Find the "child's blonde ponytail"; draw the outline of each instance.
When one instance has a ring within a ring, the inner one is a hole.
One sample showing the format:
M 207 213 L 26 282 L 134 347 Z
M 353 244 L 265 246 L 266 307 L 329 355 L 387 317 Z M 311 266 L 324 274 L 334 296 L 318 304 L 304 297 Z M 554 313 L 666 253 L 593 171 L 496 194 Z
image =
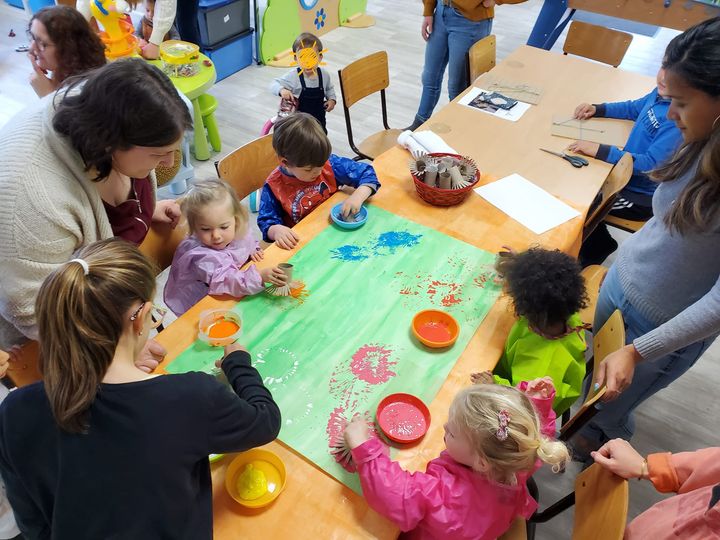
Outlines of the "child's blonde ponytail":
M 560 472 L 570 459 L 569 452 L 565 444 L 559 441 L 549 439 L 545 437 L 540 437 L 539 446 L 537 450 L 537 455 L 540 460 L 552 466 L 552 470 L 556 473 Z

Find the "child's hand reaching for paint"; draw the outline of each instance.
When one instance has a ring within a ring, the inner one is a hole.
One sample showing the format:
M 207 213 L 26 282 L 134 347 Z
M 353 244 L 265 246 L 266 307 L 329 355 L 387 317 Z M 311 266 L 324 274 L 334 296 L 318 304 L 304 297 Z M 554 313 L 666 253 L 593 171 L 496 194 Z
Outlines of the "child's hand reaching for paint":
M 276 243 L 280 248 L 288 250 L 294 249 L 299 241 L 299 236 L 288 227 L 283 225 L 278 224 L 271 226 L 268 230 L 268 237 Z
M 350 216 L 354 216 L 359 213 L 363 203 L 371 196 L 373 192 L 371 188 L 366 185 L 361 185 L 356 189 L 354 193 L 345 200 L 341 208 L 341 215 L 346 221 Z
M 262 248 L 258 247 L 256 251 L 250 255 L 250 259 L 254 262 L 258 262 L 264 259 L 264 251 Z
M 224 346 L 224 353 L 223 357 L 219 359 L 215 362 L 215 367 L 220 368 L 222 363 L 227 356 L 234 352 L 241 351 L 248 352 L 246 347 L 242 344 L 237 342 Z
M 357 413 L 346 427 L 344 431 L 344 437 L 346 445 L 351 449 L 353 449 L 359 446 L 371 438 L 369 428 L 366 420 Z
M 554 386 L 551 378 L 546 376 L 542 378 L 536 379 L 528 382 L 525 393 L 528 397 L 548 398 L 554 390 Z
M 270 268 L 265 268 L 260 270 L 260 274 L 263 281 L 263 283 L 270 283 L 277 286 L 282 286 L 286 284 L 287 280 L 287 276 L 278 266 Z
M 494 384 L 494 378 L 492 373 L 490 370 L 486 370 L 486 371 L 474 373 L 471 374 L 471 380 L 473 384 Z

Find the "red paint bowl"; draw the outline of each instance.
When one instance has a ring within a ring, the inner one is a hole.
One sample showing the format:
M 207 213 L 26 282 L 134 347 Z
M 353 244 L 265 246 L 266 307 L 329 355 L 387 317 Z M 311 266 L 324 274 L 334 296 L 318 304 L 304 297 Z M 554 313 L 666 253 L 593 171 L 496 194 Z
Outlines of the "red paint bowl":
M 459 335 L 459 326 L 456 320 L 449 314 L 443 311 L 437 310 L 425 310 L 417 313 L 412 320 L 412 330 L 415 337 L 423 344 L 432 348 L 442 348 L 451 346 L 457 339 Z
M 419 398 L 410 394 L 402 393 L 396 393 L 385 397 L 378 406 L 376 415 L 378 424 L 383 433 L 391 440 L 400 443 L 411 443 L 420 440 L 428 430 L 431 418 L 428 408 Z

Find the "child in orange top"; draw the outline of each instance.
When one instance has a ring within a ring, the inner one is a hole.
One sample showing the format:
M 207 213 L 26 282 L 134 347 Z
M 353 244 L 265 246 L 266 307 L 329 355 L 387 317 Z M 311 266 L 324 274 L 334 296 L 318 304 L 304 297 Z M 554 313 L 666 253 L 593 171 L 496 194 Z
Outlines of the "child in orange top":
M 358 213 L 364 202 L 379 189 L 380 185 L 372 165 L 358 162 L 331 154 L 331 144 L 317 120 L 309 114 L 299 112 L 277 122 L 273 134 L 273 146 L 281 165 L 271 173 L 263 187 L 257 223 L 265 241 L 274 242 L 283 249 L 293 249 L 300 239 L 291 228 L 344 185 L 353 187 L 356 191 L 343 202 L 342 213 L 345 218 Z

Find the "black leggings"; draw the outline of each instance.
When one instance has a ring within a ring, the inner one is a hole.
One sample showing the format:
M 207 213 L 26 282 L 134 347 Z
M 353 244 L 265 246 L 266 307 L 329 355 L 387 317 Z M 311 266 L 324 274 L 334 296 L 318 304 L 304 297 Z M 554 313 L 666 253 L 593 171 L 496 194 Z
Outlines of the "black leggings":
M 200 35 L 198 25 L 198 8 L 199 0 L 177 0 L 176 22 L 181 39 L 196 44 L 200 44 Z

